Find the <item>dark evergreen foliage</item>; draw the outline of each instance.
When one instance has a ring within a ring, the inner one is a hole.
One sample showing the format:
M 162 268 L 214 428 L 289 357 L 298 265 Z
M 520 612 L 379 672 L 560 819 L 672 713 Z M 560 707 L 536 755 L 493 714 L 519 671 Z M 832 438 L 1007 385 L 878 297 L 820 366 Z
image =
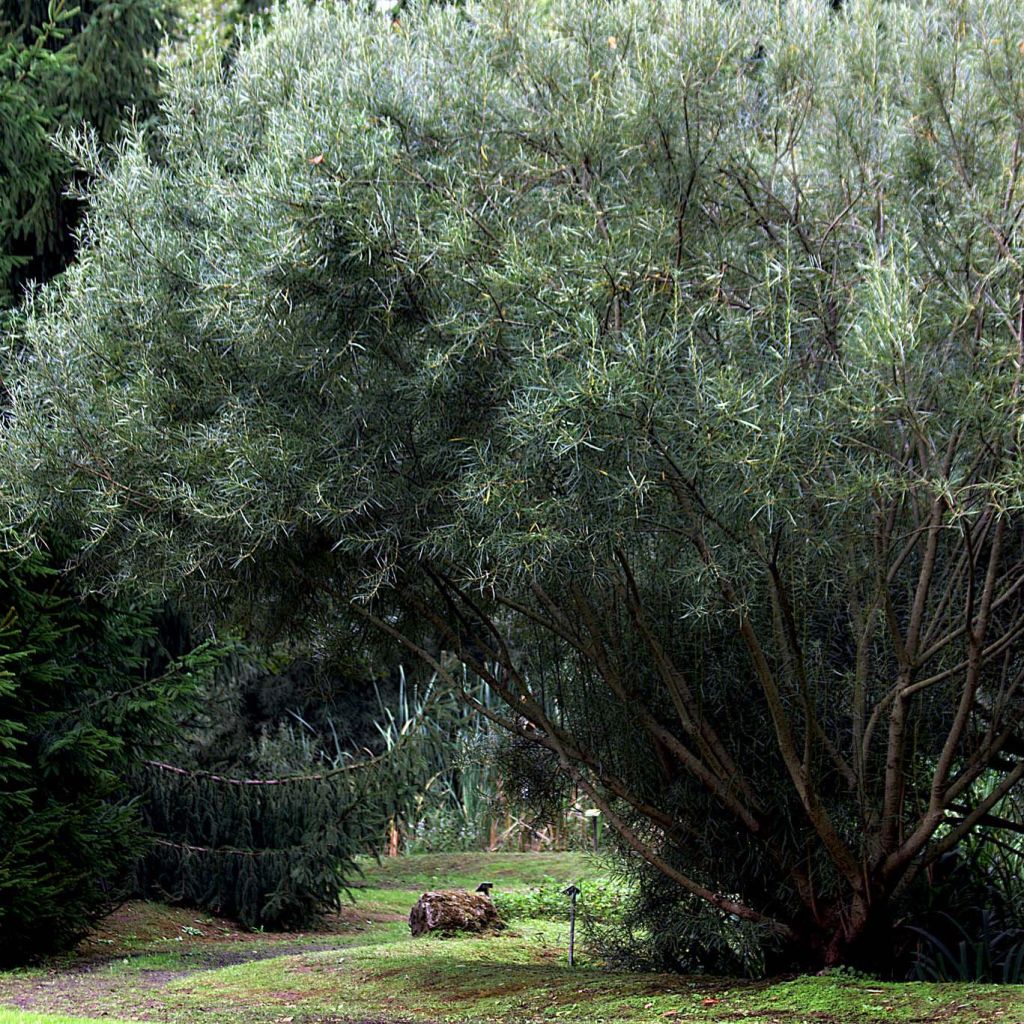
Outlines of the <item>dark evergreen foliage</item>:
M 358 874 L 353 857 L 367 846 L 370 838 L 382 835 L 383 823 L 344 776 L 297 781 L 240 779 L 194 774 L 183 775 L 166 768 L 149 767 L 144 785 L 145 818 L 157 836 L 155 845 L 139 863 L 139 886 L 148 894 L 228 916 L 248 927 L 298 928 L 310 925 L 321 913 L 339 908 L 344 886 Z
M 204 688 L 204 696 L 169 763 L 150 761 L 135 779 L 146 821 L 157 840 L 138 865 L 138 889 L 143 894 L 228 916 L 248 927 L 295 928 L 311 926 L 321 914 L 338 909 L 346 886 L 358 875 L 355 856 L 379 849 L 389 821 L 420 792 L 433 767 L 437 730 L 421 728 L 429 714 L 432 724 L 444 720 L 451 703 L 428 696 L 399 731 L 378 729 L 371 708 L 389 688 L 336 676 L 315 663 L 298 661 L 272 672 L 238 655 L 225 661 Z
M 306 771 L 312 759 L 319 761 L 340 757 L 344 751 L 369 751 L 379 753 L 384 743 L 378 726 L 382 703 L 389 705 L 396 699 L 397 675 L 372 680 L 363 675 L 355 675 L 317 658 L 298 658 L 282 665 L 266 666 L 238 655 L 225 662 L 208 688 L 196 719 L 190 726 L 189 762 L 200 768 L 231 774 L 242 766 L 247 773 L 280 774 Z M 288 738 L 297 729 L 307 742 L 294 744 Z
M 10 964 L 68 948 L 99 918 L 125 896 L 135 861 L 147 843 L 142 821 L 125 781 L 131 765 L 140 757 L 152 754 L 171 733 L 210 656 L 204 649 L 180 662 L 169 663 L 158 649 L 151 608 L 122 601 L 113 605 L 75 595 L 71 578 L 61 574 L 40 554 L 16 563 L 9 557 L 0 562 L 0 964 Z
M 156 111 L 158 78 L 153 54 L 172 22 L 172 7 L 163 0 L 84 0 L 69 11 L 62 0 L 0 0 L 0 307 L 16 299 L 21 286 L 32 280 L 47 280 L 66 266 L 74 251 L 74 233 L 79 217 L 79 202 L 63 194 L 72 182 L 71 165 L 51 141 L 55 131 L 89 126 L 103 143 L 114 141 L 128 112 L 142 122 Z

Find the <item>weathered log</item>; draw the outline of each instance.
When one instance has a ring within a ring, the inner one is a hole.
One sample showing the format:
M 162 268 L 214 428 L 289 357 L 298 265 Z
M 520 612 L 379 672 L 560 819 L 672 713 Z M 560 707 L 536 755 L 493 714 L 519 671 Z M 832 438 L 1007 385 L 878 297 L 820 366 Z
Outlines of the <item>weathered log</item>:
M 459 931 L 482 932 L 499 930 L 504 926 L 490 897 L 484 893 L 461 890 L 445 890 L 425 892 L 411 909 L 409 920 L 412 935 L 416 937 L 433 932 L 452 933 Z

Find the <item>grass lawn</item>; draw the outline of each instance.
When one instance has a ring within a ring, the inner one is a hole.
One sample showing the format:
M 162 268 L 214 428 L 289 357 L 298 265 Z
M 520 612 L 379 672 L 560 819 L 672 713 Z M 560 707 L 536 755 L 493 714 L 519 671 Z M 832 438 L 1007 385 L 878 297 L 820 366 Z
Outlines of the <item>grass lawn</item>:
M 496 883 L 496 891 L 522 891 L 545 882 L 599 884 L 602 866 L 580 854 L 461 854 L 406 857 L 377 865 L 367 862 L 355 904 L 317 933 L 257 934 L 240 932 L 229 923 L 187 911 L 138 902 L 121 909 L 73 957 L 36 969 L 0 974 L 0 1008 L 0 1024 L 67 1024 L 67 1017 L 102 1019 L 108 1024 L 129 1020 L 231 1024 L 458 1024 L 475 1021 L 530 1024 L 553 1021 L 617 1024 L 672 1021 L 682 1024 L 749 1021 L 765 1024 L 928 1024 L 1024 1024 L 1024 988 L 971 985 L 888 984 L 834 977 L 813 977 L 744 984 L 729 979 L 609 972 L 585 960 L 573 970 L 566 965 L 567 925 L 557 920 L 515 920 L 503 934 L 484 938 L 410 939 L 404 915 L 424 889 Z
M 70 1017 L 45 1013 L 6 1009 L 0 1007 L 0 1024 L 123 1024 L 110 1018 L 103 1018 L 102 1020 L 77 1017 Z

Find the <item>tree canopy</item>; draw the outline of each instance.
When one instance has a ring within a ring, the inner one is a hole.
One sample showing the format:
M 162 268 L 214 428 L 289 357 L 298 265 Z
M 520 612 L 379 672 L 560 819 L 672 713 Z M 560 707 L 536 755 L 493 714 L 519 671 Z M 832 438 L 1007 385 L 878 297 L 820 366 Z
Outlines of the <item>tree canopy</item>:
M 94 178 L 81 261 L 30 306 L 7 434 L 10 514 L 22 522 L 39 512 L 80 529 L 99 575 L 302 622 L 356 615 L 445 673 L 437 646 L 450 650 L 509 704 L 498 717 L 594 799 L 627 846 L 684 894 L 758 933 L 785 963 L 865 962 L 880 954 L 899 899 L 922 867 L 979 825 L 1024 776 L 1021 734 L 1021 384 L 1024 312 L 1020 270 L 1024 125 L 1024 11 L 1010 0 L 850 4 L 837 14 L 818 2 L 563 1 L 544 9 L 522 1 L 410 10 L 395 24 L 347 5 L 287 5 L 240 48 L 229 70 L 201 52 L 172 70 L 162 126 L 131 137 L 111 165 L 84 139 L 74 156 Z

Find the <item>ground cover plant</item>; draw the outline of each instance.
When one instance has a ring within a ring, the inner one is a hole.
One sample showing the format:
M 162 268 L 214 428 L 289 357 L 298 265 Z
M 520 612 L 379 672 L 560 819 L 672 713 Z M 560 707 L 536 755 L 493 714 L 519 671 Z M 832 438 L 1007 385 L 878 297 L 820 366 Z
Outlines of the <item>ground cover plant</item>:
M 730 979 L 605 970 L 585 954 L 574 971 L 566 966 L 566 923 L 518 918 L 501 936 L 411 940 L 406 921 L 409 907 L 424 887 L 473 886 L 486 876 L 507 893 L 522 893 L 545 878 L 599 880 L 606 867 L 573 854 L 457 854 L 403 857 L 367 866 L 365 884 L 356 901 L 320 933 L 244 933 L 227 920 L 147 903 L 129 904 L 107 921 L 80 947 L 78 955 L 37 969 L 0 974 L 0 1019 L 5 1024 L 64 1024 L 64 1017 L 164 1021 L 179 1024 L 201 1017 L 222 1024 L 279 1024 L 289 1017 L 297 1024 L 505 1022 L 527 1024 L 555 1021 L 652 1024 L 656 1021 L 707 1022 L 746 1020 L 795 1024 L 870 1024 L 879 1021 L 1009 1024 L 1024 1014 L 1024 994 L 1018 989 L 987 985 L 882 983 L 844 973 L 750 983 Z
M 1021 530 L 1020 123 L 1024 13 L 1016 2 L 792 4 L 692 2 L 523 3 L 410 8 L 396 24 L 350 5 L 285 6 L 223 66 L 201 52 L 175 65 L 158 134 L 134 137 L 111 166 L 83 139 L 74 152 L 95 181 L 83 260 L 29 309 L 7 427 L 11 514 L 20 522 L 40 513 L 84 534 L 100 579 L 186 591 L 194 604 L 252 627 L 283 620 L 326 643 L 334 626 L 350 644 L 359 620 L 459 687 L 451 659 L 487 684 L 508 709 L 474 705 L 523 741 L 517 784 L 545 803 L 571 783 L 591 799 L 641 872 L 664 964 L 692 968 L 688 950 L 707 948 L 706 968 L 754 973 L 790 966 L 900 964 L 894 923 L 912 911 L 916 882 L 973 830 L 1000 827 L 1000 803 L 1022 781 Z

